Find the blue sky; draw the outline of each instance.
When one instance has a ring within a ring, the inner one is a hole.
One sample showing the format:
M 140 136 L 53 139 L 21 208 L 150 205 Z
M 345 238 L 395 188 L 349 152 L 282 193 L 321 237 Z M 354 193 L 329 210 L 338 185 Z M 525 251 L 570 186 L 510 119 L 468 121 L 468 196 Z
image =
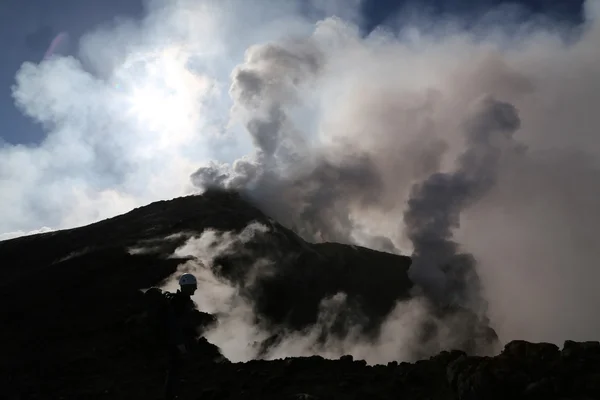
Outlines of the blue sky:
M 57 0 L 53 1 L 35 0 L 5 0 L 0 3 L 0 46 L 3 50 L 3 57 L 0 66 L 0 120 L 2 124 L 0 131 L 0 138 L 12 144 L 25 144 L 38 142 L 43 136 L 43 130 L 15 108 L 11 93 L 11 87 L 14 83 L 15 74 L 24 61 L 38 62 L 43 56 L 52 39 L 60 32 L 67 32 L 70 36 L 70 49 L 74 48 L 78 39 L 82 34 L 96 26 L 108 23 L 112 20 L 120 17 L 139 18 L 143 12 L 142 0 Z M 499 4 L 518 4 L 523 7 L 524 14 L 539 13 L 576 24 L 580 23 L 582 0 L 522 0 L 509 3 L 496 0 L 418 0 L 419 7 L 427 6 L 434 14 L 459 16 L 468 20 L 480 15 Z M 365 33 L 379 25 L 384 25 L 410 3 L 398 0 L 365 0 L 361 8 L 362 14 L 361 27 Z

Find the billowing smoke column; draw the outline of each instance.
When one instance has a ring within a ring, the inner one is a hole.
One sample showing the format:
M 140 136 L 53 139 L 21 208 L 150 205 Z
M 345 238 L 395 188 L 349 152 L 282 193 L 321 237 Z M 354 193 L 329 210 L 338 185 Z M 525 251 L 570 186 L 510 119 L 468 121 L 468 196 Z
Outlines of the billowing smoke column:
M 326 60 L 316 40 L 310 38 L 279 44 L 270 44 L 252 47 L 246 54 L 246 62 L 235 69 L 230 93 L 234 101 L 234 113 L 243 120 L 255 146 L 255 156 L 237 160 L 231 167 L 213 162 L 193 173 L 192 182 L 199 187 L 216 186 L 244 190 L 272 217 L 295 230 L 308 240 L 354 243 L 352 213 L 354 207 L 380 206 L 380 198 L 384 190 L 379 171 L 368 154 L 359 153 L 351 143 L 338 143 L 328 146 L 312 146 L 307 136 L 296 128 L 288 111 L 295 103 L 301 90 L 318 84 L 319 72 L 326 68 Z M 475 272 L 475 259 L 468 254 L 461 254 L 457 245 L 452 239 L 454 229 L 459 227 L 461 212 L 483 196 L 494 184 L 498 162 L 503 149 L 511 146 L 512 135 L 521 125 L 515 106 L 486 96 L 477 103 L 462 126 L 466 136 L 466 151 L 457 159 L 456 171 L 452 173 L 436 172 L 412 188 L 403 221 L 399 221 L 413 245 L 415 261 L 411 270 L 413 280 L 422 286 L 428 296 L 437 302 L 456 304 L 478 310 L 484 302 L 479 298 L 479 280 Z M 388 238 L 362 236 L 361 240 L 378 249 L 394 252 L 399 251 Z
M 349 207 L 353 204 L 365 204 L 375 201 L 381 185 L 377 171 L 367 155 L 359 153 L 348 145 L 342 145 L 343 149 L 329 149 L 313 147 L 305 135 L 294 124 L 286 109 L 295 104 L 297 95 L 303 88 L 316 84 L 319 71 L 323 68 L 324 56 L 315 41 L 310 39 L 290 41 L 281 44 L 270 44 L 251 47 L 246 54 L 246 62 L 233 71 L 230 93 L 234 101 L 233 112 L 243 120 L 255 146 L 255 154 L 251 157 L 236 160 L 231 169 L 224 165 L 213 162 L 195 172 L 192 176 L 192 181 L 196 186 L 204 188 L 214 186 L 244 190 L 271 216 L 288 227 L 294 227 L 302 236 L 314 240 L 325 240 L 351 243 L 351 223 L 349 219 Z
M 510 149 L 515 146 L 511 140 L 514 133 L 521 125 L 515 106 L 490 97 L 486 97 L 478 104 L 473 116 L 467 120 L 464 127 L 466 134 L 466 151 L 458 158 L 456 169 L 453 173 L 435 173 L 423 182 L 414 185 L 408 203 L 408 208 L 404 214 L 405 232 L 414 245 L 412 279 L 420 284 L 435 301 L 471 308 L 481 307 L 480 284 L 475 269 L 475 261 L 470 254 L 461 254 L 458 244 L 453 239 L 453 230 L 459 227 L 461 212 L 485 195 L 493 186 L 496 178 L 498 163 L 504 149 Z

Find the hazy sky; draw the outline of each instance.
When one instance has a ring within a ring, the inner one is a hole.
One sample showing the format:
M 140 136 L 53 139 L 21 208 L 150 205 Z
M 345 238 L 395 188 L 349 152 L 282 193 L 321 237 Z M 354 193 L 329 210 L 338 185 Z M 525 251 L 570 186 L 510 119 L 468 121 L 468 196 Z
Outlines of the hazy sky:
M 0 120 L 2 124 L 0 131 L 0 137 L 11 144 L 39 142 L 44 136 L 43 130 L 15 108 L 11 93 L 11 87 L 14 83 L 16 72 L 24 61 L 39 62 L 52 41 L 61 32 L 67 32 L 70 38 L 68 50 L 75 51 L 77 41 L 81 35 L 99 25 L 108 23 L 116 18 L 141 18 L 144 9 L 142 0 L 58 0 L 50 2 L 41 0 L 5 0 L 0 3 L 0 46 L 3 56 L 0 65 Z M 535 12 L 578 23 L 581 19 L 581 7 L 584 0 L 517 0 L 512 2 L 496 0 L 419 0 L 419 4 L 429 6 L 438 13 L 451 13 L 465 17 L 481 14 L 497 4 L 518 4 L 524 7 L 525 12 Z M 363 0 L 361 8 L 362 20 L 360 24 L 362 29 L 367 32 L 380 24 L 384 24 L 409 2 L 402 0 Z

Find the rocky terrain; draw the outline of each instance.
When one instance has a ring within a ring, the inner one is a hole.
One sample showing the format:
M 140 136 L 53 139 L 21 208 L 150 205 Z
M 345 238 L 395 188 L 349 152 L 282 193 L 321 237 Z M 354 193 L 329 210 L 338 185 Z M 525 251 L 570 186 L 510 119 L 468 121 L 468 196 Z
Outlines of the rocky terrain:
M 413 286 L 407 274 L 411 258 L 335 243 L 310 244 L 265 215 L 235 192 L 210 191 L 203 195 L 154 203 L 121 216 L 76 229 L 47 233 L 0 242 L 0 318 L 1 324 L 0 397 L 11 399 L 159 399 L 164 379 L 166 361 L 164 353 L 153 344 L 140 317 L 145 312 L 142 289 L 162 284 L 186 259 L 171 256 L 190 237 L 209 229 L 240 232 L 252 221 L 268 227 L 268 233 L 247 244 L 247 250 L 218 259 L 214 272 L 234 285 L 253 303 L 254 311 L 272 332 L 274 341 L 285 330 L 300 331 L 315 324 L 321 300 L 342 291 L 348 295 L 348 311 L 340 314 L 330 334 L 344 336 L 350 320 L 366 337 L 377 334 L 382 321 L 398 301 L 409 297 Z M 313 357 L 239 363 L 213 360 L 219 349 L 201 339 L 201 354 L 187 365 L 181 399 L 232 399 L 242 398 L 283 399 L 502 399 L 513 398 L 550 399 L 600 399 L 600 343 L 566 342 L 562 350 L 553 344 L 518 342 L 507 343 L 501 353 L 492 357 L 476 356 L 456 349 L 413 363 L 392 363 L 371 366 L 348 355 L 336 361 Z M 252 259 L 260 255 L 277 260 L 277 271 L 260 279 L 248 280 Z M 475 322 L 472 333 L 482 331 Z

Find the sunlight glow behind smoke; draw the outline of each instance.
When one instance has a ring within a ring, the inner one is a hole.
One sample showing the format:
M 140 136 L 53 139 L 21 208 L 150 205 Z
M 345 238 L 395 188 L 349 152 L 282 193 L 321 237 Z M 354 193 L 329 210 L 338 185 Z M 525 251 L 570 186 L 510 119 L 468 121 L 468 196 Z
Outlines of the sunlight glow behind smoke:
M 159 148 L 171 143 L 181 144 L 189 140 L 191 136 L 197 133 L 193 128 L 197 126 L 199 118 L 202 114 L 201 105 L 202 98 L 210 91 L 210 79 L 193 73 L 185 66 L 190 57 L 182 49 L 174 48 L 168 48 L 154 54 L 148 54 L 138 55 L 129 60 L 114 74 L 118 87 L 123 89 L 130 112 L 129 116 L 138 120 L 142 127 L 154 132 L 159 132 L 158 141 Z

